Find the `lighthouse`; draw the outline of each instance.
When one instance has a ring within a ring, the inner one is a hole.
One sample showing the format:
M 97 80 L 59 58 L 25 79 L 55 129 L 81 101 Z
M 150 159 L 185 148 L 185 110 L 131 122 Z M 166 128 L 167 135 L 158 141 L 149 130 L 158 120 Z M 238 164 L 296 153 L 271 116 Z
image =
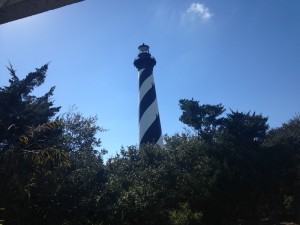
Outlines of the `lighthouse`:
M 134 65 L 138 70 L 138 76 L 139 92 L 138 96 L 139 102 L 139 145 L 150 143 L 158 144 L 162 147 L 163 145 L 162 132 L 159 114 L 154 79 L 153 72 L 153 68 L 156 64 L 156 59 L 150 55 L 148 45 L 143 44 L 138 47 L 139 52 L 137 57 L 134 61 Z

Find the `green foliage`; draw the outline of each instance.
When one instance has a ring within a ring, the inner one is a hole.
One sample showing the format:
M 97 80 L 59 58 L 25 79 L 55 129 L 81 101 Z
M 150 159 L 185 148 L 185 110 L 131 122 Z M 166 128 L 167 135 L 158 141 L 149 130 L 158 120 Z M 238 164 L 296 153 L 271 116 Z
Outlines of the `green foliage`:
M 270 130 L 266 138 L 265 147 L 269 150 L 267 153 L 268 173 L 272 175 L 268 178 L 269 183 L 275 184 L 272 191 L 277 197 L 275 198 L 270 197 L 269 201 L 273 203 L 275 202 L 280 213 L 292 213 L 296 214 L 299 222 L 300 222 L 300 116 L 298 115 L 281 126 L 281 127 Z
M 217 166 L 207 189 L 209 194 L 208 201 L 203 203 L 208 207 L 201 210 L 203 213 L 203 220 L 210 224 L 235 224 L 239 221 L 244 221 L 248 223 L 256 224 L 260 223 L 259 218 L 275 218 L 275 215 L 283 215 L 287 214 L 300 215 L 299 199 L 299 133 L 300 129 L 299 117 L 290 121 L 279 128 L 268 131 L 267 118 L 261 115 L 231 111 L 227 116 L 215 118 L 215 123 L 222 121 L 214 131 L 213 143 L 210 139 L 205 138 L 201 132 L 197 132 L 197 136 L 204 140 L 198 144 L 203 146 L 207 142 L 209 150 L 205 153 Z M 199 131 L 200 118 L 199 113 L 194 113 L 201 108 L 204 113 L 204 107 L 200 106 L 197 101 L 191 100 L 180 100 L 181 109 L 183 110 L 181 121 Z M 194 124 L 189 121 L 197 121 Z
M 113 224 L 120 224 L 124 223 L 135 224 L 154 224 L 157 222 L 157 218 L 164 218 L 164 212 L 162 212 L 161 203 L 158 199 L 163 195 L 163 186 L 158 182 L 162 182 L 159 166 L 163 160 L 164 154 L 158 146 L 146 145 L 144 147 L 138 150 L 136 146 L 129 147 L 128 150 L 122 149 L 120 153 L 122 154 L 110 159 L 107 163 L 108 175 L 107 189 L 110 200 L 113 200 L 110 209 L 112 212 L 112 218 Z
M 194 129 L 200 137 L 207 141 L 213 141 L 215 131 L 222 125 L 223 120 L 217 117 L 223 114 L 225 110 L 222 104 L 213 105 L 205 104 L 200 106 L 199 101 L 183 99 L 182 98 L 179 102 L 180 109 L 182 110 L 182 114 L 179 119 L 180 121 Z
M 63 125 L 63 138 L 62 142 L 65 150 L 72 151 L 82 151 L 84 150 L 91 151 L 101 146 L 101 140 L 95 136 L 99 132 L 104 132 L 105 130 L 101 127 L 96 124 L 97 120 L 97 116 L 93 116 L 86 118 L 81 115 L 73 106 L 68 112 L 64 114 L 62 118 L 64 122 Z
M 95 224 L 99 221 L 97 207 L 102 206 L 101 199 L 101 193 L 105 179 L 102 157 L 102 152 L 98 152 L 95 148 L 100 147 L 101 141 L 94 135 L 104 130 L 96 125 L 96 117 L 85 118 L 79 113 L 68 112 L 64 118 L 54 118 L 55 114 L 59 111 L 59 107 L 54 107 L 51 98 L 54 88 L 41 97 L 31 95 L 35 88 L 43 84 L 46 77 L 48 65 L 44 66 L 29 74 L 22 80 L 18 78 L 12 66 L 8 67 L 11 75 L 9 86 L 0 88 L 0 193 L 7 193 L 0 196 L 0 207 L 4 207 L 5 211 L 0 215 L 1 219 L 5 219 L 5 224 Z
M 250 114 L 250 112 L 244 113 L 236 111 L 236 112 L 231 111 L 224 120 L 224 129 L 227 135 L 233 141 L 238 143 L 236 144 L 242 144 L 261 143 L 264 139 L 267 131 L 269 127 L 267 123 L 268 118 L 261 115 L 257 115 L 254 113 Z
M 116 210 L 113 224 L 156 224 L 159 220 L 161 224 L 172 224 L 170 217 L 170 212 L 174 212 L 180 208 L 180 202 L 188 202 L 193 208 L 194 218 L 188 222 L 192 222 L 200 213 L 207 196 L 207 188 L 209 184 L 210 177 L 214 174 L 214 165 L 209 158 L 205 156 L 206 146 L 200 145 L 201 141 L 198 138 L 176 135 L 172 137 L 166 137 L 166 144 L 164 148 L 152 145 L 145 145 L 138 149 L 132 145 L 128 150 L 122 149 L 121 154 L 109 160 L 107 164 L 109 170 L 108 177 L 108 182 L 111 191 L 114 195 L 116 199 L 116 203 L 111 207 Z
M 202 224 L 201 222 L 202 216 L 203 216 L 201 212 L 194 212 L 190 209 L 188 204 L 186 203 L 182 204 L 180 204 L 180 208 L 177 210 L 173 210 L 169 212 L 170 216 L 170 220 L 172 225 L 198 225 Z
M 165 136 L 165 146 L 145 145 L 139 149 L 135 146 L 121 149 L 120 154 L 109 159 L 106 165 L 107 171 L 106 193 L 104 198 L 108 201 L 106 223 L 113 224 L 203 224 L 209 225 L 218 224 L 263 224 L 262 219 L 276 220 L 277 215 L 295 215 L 297 211 L 297 184 L 298 172 L 294 157 L 298 154 L 297 142 L 288 138 L 292 144 L 288 149 L 289 153 L 282 153 L 288 144 L 278 137 L 274 141 L 274 130 L 268 131 L 267 118 L 259 114 L 236 112 L 231 111 L 228 115 L 215 117 L 215 121 L 210 121 L 210 129 L 201 129 L 205 133 L 198 132 L 194 135 L 186 134 L 176 134 L 172 136 Z M 299 127 L 295 128 L 296 133 L 290 132 L 289 136 L 296 137 Z M 185 117 L 190 118 L 188 106 L 186 105 Z M 282 131 L 286 135 L 280 134 L 278 136 L 287 136 L 286 132 Z
M 0 88 L 0 113 L 1 117 L 0 128 L 0 149 L 2 152 L 10 148 L 19 136 L 21 136 L 27 128 L 28 125 L 34 127 L 46 123 L 59 111 L 59 107 L 53 107 L 53 101 L 50 99 L 53 94 L 54 86 L 44 95 L 40 97 L 37 97 L 30 95 L 33 90 L 44 82 L 48 66 L 47 64 L 33 72 L 28 74 L 24 79 L 20 80 L 17 76 L 15 71 L 12 66 L 8 67 L 11 77 L 9 81 L 10 85 L 7 87 Z
M 38 180 L 50 172 L 50 167 L 63 167 L 67 164 L 62 160 L 66 156 L 63 150 L 58 147 L 57 139 L 61 132 L 61 122 L 59 119 L 51 120 L 60 107 L 53 107 L 53 103 L 50 99 L 54 91 L 54 87 L 42 97 L 36 97 L 30 94 L 33 90 L 44 82 L 48 65 L 45 65 L 31 74 L 30 72 L 24 79 L 20 80 L 17 76 L 12 66 L 8 67 L 11 77 L 9 81 L 10 85 L 0 89 L 0 113 L 1 117 L 0 126 L 0 175 L 1 179 L 0 192 L 7 194 L 1 195 L 0 202 L 1 206 L 6 208 L 5 214 L 10 220 L 7 224 L 22 224 L 31 214 L 33 191 Z
M 230 111 L 226 116 L 223 105 L 200 105 L 198 101 L 184 99 L 179 102 L 182 114 L 179 120 L 195 130 L 195 134 L 185 133 L 166 136 L 164 148 L 156 145 L 131 146 L 121 149 L 119 154 L 111 158 L 104 164 L 102 157 L 106 150 L 101 150 L 101 141 L 96 134 L 105 130 L 97 125 L 97 116 L 85 117 L 75 110 L 71 110 L 60 117 L 54 118 L 60 107 L 55 107 L 52 98 L 54 87 L 41 97 L 32 96 L 32 91 L 44 83 L 48 65 L 44 66 L 20 80 L 12 66 L 8 67 L 11 76 L 9 86 L 0 88 L 0 193 L 6 193 L 0 195 L 0 223 L 17 225 L 54 224 L 91 224 L 170 225 L 238 225 L 263 224 L 262 219 L 268 219 L 273 224 L 277 224 L 276 218 L 300 215 L 300 138 L 300 120 L 299 115 L 278 128 L 269 130 L 268 119 L 260 114 Z
M 268 145 L 275 145 L 273 144 L 285 145 L 289 144 L 288 146 L 294 147 L 299 147 L 300 145 L 300 138 L 299 140 L 300 134 L 300 115 L 297 115 L 292 119 L 285 123 L 280 127 L 275 129 L 270 130 L 266 143 Z

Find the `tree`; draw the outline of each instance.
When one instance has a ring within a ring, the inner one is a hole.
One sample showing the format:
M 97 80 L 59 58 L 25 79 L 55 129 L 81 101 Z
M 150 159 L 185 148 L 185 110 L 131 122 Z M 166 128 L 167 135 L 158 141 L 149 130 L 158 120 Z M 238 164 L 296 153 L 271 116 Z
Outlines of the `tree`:
M 6 208 L 5 213 L 9 219 L 6 224 L 24 224 L 27 219 L 30 218 L 34 205 L 30 202 L 32 190 L 36 183 L 36 180 L 39 173 L 47 174 L 49 168 L 58 166 L 59 167 L 64 166 L 59 159 L 65 158 L 63 150 L 58 147 L 58 138 L 61 133 L 60 119 L 54 119 L 55 114 L 59 111 L 59 107 L 53 107 L 54 103 L 50 98 L 53 94 L 54 88 L 53 86 L 44 96 L 38 97 L 31 95 L 32 91 L 37 87 L 43 84 L 46 77 L 48 65 L 46 64 L 34 72 L 30 73 L 23 79 L 19 79 L 15 71 L 12 66 L 8 67 L 11 77 L 9 80 L 9 86 L 0 88 L 0 179 L 1 177 L 0 189 L 1 193 L 6 193 L 6 195 L 2 195 L 0 201 L 1 207 Z
M 224 108 L 221 104 L 217 105 L 199 105 L 198 101 L 184 99 L 179 101 L 180 106 L 183 112 L 179 120 L 198 131 L 196 136 L 200 136 L 204 142 L 197 145 L 204 147 L 206 142 L 208 150 L 204 153 L 215 165 L 216 170 L 210 182 L 211 186 L 207 189 L 210 194 L 210 199 L 206 203 L 208 207 L 201 210 L 204 214 L 203 219 L 216 224 L 234 224 L 239 218 L 250 222 L 257 223 L 253 218 L 259 218 L 259 206 L 261 203 L 263 174 L 262 171 L 264 158 L 263 153 L 262 144 L 265 138 L 268 128 L 267 122 L 268 118 L 261 115 L 240 112 L 231 110 L 227 115 L 223 115 Z
M 256 115 L 255 111 L 254 113 L 250 114 L 250 112 L 246 113 L 235 111 L 237 112 L 231 111 L 231 113 L 227 114 L 227 118 L 223 119 L 224 123 L 223 130 L 226 134 L 227 138 L 232 139 L 230 140 L 237 143 L 235 144 L 242 144 L 246 145 L 256 143 L 262 143 L 266 135 L 267 131 L 269 127 L 267 123 L 268 118 L 261 115 Z
M 155 145 L 144 145 L 138 149 L 134 146 L 121 150 L 121 154 L 110 159 L 107 164 L 108 174 L 107 190 L 111 203 L 109 212 L 111 213 L 110 224 L 166 224 L 166 225 L 178 223 L 183 218 L 186 224 L 200 224 L 202 216 L 201 211 L 204 207 L 203 203 L 206 201 L 210 177 L 214 172 L 213 164 L 208 157 L 205 156 L 205 146 L 200 139 L 194 137 L 190 138 L 186 136 L 176 135 L 172 137 L 166 137 L 166 144 L 163 149 Z
M 194 212 L 190 209 L 188 204 L 186 203 L 180 205 L 180 209 L 170 211 L 170 219 L 172 224 L 175 225 L 194 225 L 192 224 L 198 225 L 202 224 L 201 222 L 202 216 L 203 216 L 201 212 Z
M 69 165 L 62 173 L 58 170 L 56 175 L 60 180 L 60 186 L 57 191 L 53 204 L 55 208 L 54 215 L 60 214 L 63 219 L 64 223 L 79 224 L 95 224 L 102 221 L 105 214 L 104 189 L 106 178 L 105 170 L 102 157 L 107 151 L 98 149 L 101 145 L 101 140 L 95 136 L 100 132 L 106 131 L 95 123 L 97 122 L 97 116 L 87 117 L 83 117 L 74 107 L 62 116 L 63 125 L 62 140 L 61 138 L 62 148 L 68 153 Z
M 18 78 L 12 66 L 8 67 L 12 78 L 9 81 L 9 86 L 0 88 L 0 191 L 7 194 L 0 196 L 0 208 L 6 208 L 2 214 L 6 224 L 63 224 L 67 223 L 78 224 L 97 224 L 103 220 L 99 217 L 104 210 L 98 210 L 98 207 L 103 208 L 102 198 L 105 179 L 105 174 L 102 155 L 105 151 L 98 152 L 101 143 L 100 139 L 96 138 L 96 134 L 105 130 L 96 125 L 97 117 L 84 118 L 80 113 L 67 112 L 63 117 L 54 117 L 60 108 L 55 106 L 51 98 L 54 88 L 41 97 L 33 96 L 32 92 L 45 81 L 48 64 L 44 66 L 29 74 L 22 80 Z
M 276 206 L 277 212 L 274 213 L 285 215 L 290 214 L 296 215 L 299 223 L 300 223 L 300 166 L 300 116 L 298 115 L 286 123 L 282 124 L 282 126 L 277 128 L 271 129 L 268 133 L 266 140 L 264 144 L 268 151 L 266 155 L 266 162 L 268 170 L 268 181 L 273 184 L 273 188 L 268 191 L 274 194 L 268 198 L 268 199 L 273 206 Z
M 101 146 L 101 139 L 96 137 L 97 133 L 98 133 L 107 131 L 96 124 L 97 120 L 98 120 L 97 116 L 84 117 L 81 113 L 77 111 L 76 107 L 72 106 L 67 113 L 63 114 L 62 118 L 63 122 L 63 138 L 62 143 L 64 149 L 71 152 L 80 151 L 93 151 Z M 107 153 L 104 149 L 102 153 Z
M 222 168 L 216 180 L 215 187 L 213 196 L 217 196 L 217 202 L 222 202 L 224 209 L 219 211 L 226 213 L 222 215 L 224 224 L 230 224 L 238 220 L 243 220 L 249 223 L 257 224 L 264 211 L 259 209 L 263 204 L 262 199 L 264 191 L 264 175 L 263 171 L 264 165 L 264 150 L 262 144 L 264 140 L 269 126 L 267 125 L 268 118 L 254 113 L 250 114 L 250 112 L 247 113 L 231 111 L 223 120 L 223 125 L 220 130 L 219 136 L 211 155 L 218 160 Z
M 197 132 L 197 135 L 207 141 L 213 141 L 214 135 L 216 131 L 222 124 L 222 118 L 217 118 L 225 112 L 224 108 L 221 104 L 213 105 L 206 104 L 202 105 L 199 104 L 199 101 L 185 99 L 181 99 L 179 102 L 180 109 L 182 110 L 182 114 L 179 119 L 182 122 L 192 128 Z
M 162 191 L 165 187 L 160 183 L 164 181 L 160 176 L 159 167 L 164 159 L 164 153 L 160 147 L 152 145 L 145 145 L 139 149 L 135 146 L 131 146 L 126 150 L 122 147 L 120 154 L 110 159 L 107 164 L 108 177 L 107 188 L 107 195 L 110 200 L 109 210 L 110 216 L 108 223 L 113 224 L 157 224 L 157 221 L 161 221 L 161 224 L 165 224 L 164 219 L 166 215 L 161 207 L 161 197 L 163 196 Z
M 11 77 L 9 80 L 9 86 L 0 88 L 0 139 L 0 151 L 3 153 L 12 146 L 21 135 L 24 134 L 28 126 L 36 127 L 37 126 L 48 122 L 59 111 L 60 107 L 53 107 L 54 103 L 50 98 L 53 94 L 55 88 L 53 86 L 45 95 L 38 97 L 31 95 L 32 91 L 44 83 L 46 77 L 46 73 L 48 68 L 48 63 L 34 72 L 28 74 L 25 78 L 20 80 L 16 74 L 16 72 L 11 65 L 8 67 Z

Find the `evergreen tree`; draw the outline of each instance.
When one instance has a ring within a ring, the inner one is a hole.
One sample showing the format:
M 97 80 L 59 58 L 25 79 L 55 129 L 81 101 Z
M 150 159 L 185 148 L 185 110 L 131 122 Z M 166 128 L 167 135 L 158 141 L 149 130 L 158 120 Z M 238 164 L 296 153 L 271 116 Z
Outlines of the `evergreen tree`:
M 226 111 L 222 105 L 223 104 L 212 105 L 208 104 L 200 105 L 198 101 L 185 99 L 181 99 L 179 102 L 180 109 L 182 110 L 182 114 L 179 119 L 182 122 L 192 128 L 196 131 L 197 135 L 206 141 L 212 142 L 216 138 L 216 134 L 217 130 L 221 127 L 223 123 L 223 119 L 219 117 Z
M 45 176 L 50 167 L 57 166 L 62 166 L 58 159 L 64 155 L 62 150 L 58 148 L 58 139 L 61 134 L 60 119 L 54 119 L 55 114 L 59 111 L 59 107 L 54 107 L 54 102 L 50 99 L 53 94 L 54 86 L 44 95 L 40 97 L 32 95 L 33 90 L 44 83 L 48 66 L 47 64 L 33 72 L 28 74 L 24 79 L 20 79 L 11 65 L 8 68 L 10 73 L 9 86 L 0 88 L 0 183 L 0 192 L 7 194 L 1 195 L 0 202 L 1 207 L 5 207 L 5 213 L 9 219 L 6 224 L 26 224 L 26 220 L 31 217 L 32 207 L 34 207 L 31 203 L 31 195 L 36 183 L 38 177 Z
M 19 225 L 50 224 L 63 224 L 67 223 L 78 224 L 95 224 L 100 221 L 99 215 L 102 211 L 97 209 L 97 207 L 103 208 L 102 198 L 103 184 L 105 180 L 104 167 L 102 159 L 102 152 L 96 151 L 101 143 L 100 139 L 95 137 L 96 133 L 104 130 L 96 125 L 97 117 L 84 118 L 81 114 L 69 112 L 63 118 L 54 117 L 61 107 L 55 107 L 52 98 L 54 87 L 41 97 L 36 97 L 32 93 L 35 89 L 44 83 L 48 66 L 47 64 L 33 72 L 29 73 L 24 79 L 20 80 L 12 66 L 8 67 L 11 77 L 9 81 L 9 86 L 0 88 L 0 193 L 6 193 L 0 195 L 0 207 L 5 209 L 0 216 L 5 219 L 5 224 Z

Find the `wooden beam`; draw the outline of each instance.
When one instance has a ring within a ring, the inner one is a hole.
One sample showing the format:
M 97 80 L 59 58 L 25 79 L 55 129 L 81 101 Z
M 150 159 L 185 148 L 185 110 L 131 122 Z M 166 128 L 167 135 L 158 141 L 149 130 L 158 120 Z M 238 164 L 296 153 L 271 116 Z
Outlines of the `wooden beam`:
M 3 24 L 12 21 L 30 16 L 51 10 L 71 4 L 83 1 L 84 0 L 0 0 L 0 24 Z

